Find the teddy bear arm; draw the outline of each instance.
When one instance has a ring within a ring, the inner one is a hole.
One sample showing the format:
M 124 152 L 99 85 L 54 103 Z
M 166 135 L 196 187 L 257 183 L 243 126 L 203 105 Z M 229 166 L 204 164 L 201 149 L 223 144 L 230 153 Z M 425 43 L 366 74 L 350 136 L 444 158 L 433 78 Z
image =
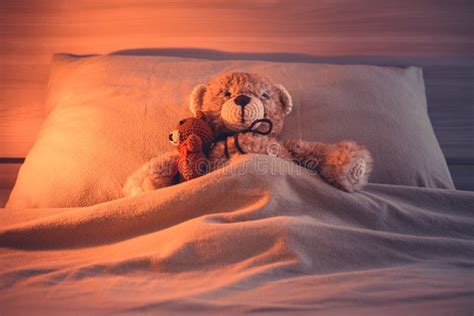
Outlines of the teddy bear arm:
M 196 178 L 204 174 L 208 171 L 209 167 L 208 161 L 202 151 L 197 153 L 188 152 L 183 156 L 180 157 L 178 165 L 179 172 L 183 180 L 188 181 L 192 179 Z
M 367 182 L 372 169 L 372 158 L 369 151 L 364 147 L 359 145 L 353 141 L 344 141 L 334 144 L 328 144 L 298 140 L 284 142 L 293 155 L 296 161 L 301 165 L 307 168 L 317 170 L 324 179 L 335 186 L 347 191 L 351 192 L 360 190 Z
M 203 145 L 201 140 L 199 136 L 193 134 L 188 137 L 183 145 L 184 145 L 187 151 L 192 152 L 198 152 L 202 151 L 202 147 Z
M 283 143 L 285 147 L 294 159 L 296 163 L 310 169 L 315 170 L 325 161 L 327 154 L 332 145 L 319 142 L 313 142 L 301 140 L 284 140 Z
M 373 160 L 370 153 L 365 147 L 360 145 L 353 141 L 345 140 L 331 146 L 327 153 L 324 161 L 320 168 L 320 173 L 327 181 L 340 188 L 349 192 L 358 191 L 367 183 L 372 169 Z
M 126 181 L 123 188 L 123 192 L 125 196 L 134 196 L 158 189 L 159 188 L 170 186 L 175 184 L 175 177 L 177 173 L 176 163 L 177 164 L 178 153 L 173 152 L 163 154 L 151 159 L 142 165 L 129 176 Z
M 225 141 L 219 141 L 211 148 L 207 157 L 209 165 L 209 171 L 214 171 L 221 168 L 226 165 L 228 161 L 228 157 L 225 153 L 226 151 L 225 147 L 226 149 Z

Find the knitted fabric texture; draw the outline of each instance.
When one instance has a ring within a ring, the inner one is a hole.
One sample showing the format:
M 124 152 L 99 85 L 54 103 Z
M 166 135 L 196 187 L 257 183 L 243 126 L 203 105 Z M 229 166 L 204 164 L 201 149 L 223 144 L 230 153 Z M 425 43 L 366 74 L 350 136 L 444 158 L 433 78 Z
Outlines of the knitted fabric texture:
M 236 105 L 233 101 L 227 102 L 223 106 L 221 112 L 221 116 L 225 123 L 234 130 L 238 130 L 245 129 L 247 126 L 246 122 L 251 122 L 264 118 L 264 108 L 261 104 L 258 99 L 251 99 L 248 105 L 245 106 L 244 111 L 240 106 Z
M 196 117 L 188 118 L 180 121 L 178 126 L 179 142 L 178 171 L 183 181 L 187 181 L 203 175 L 207 169 L 207 163 L 206 154 L 209 150 L 213 142 L 213 134 L 202 113 L 198 113 Z

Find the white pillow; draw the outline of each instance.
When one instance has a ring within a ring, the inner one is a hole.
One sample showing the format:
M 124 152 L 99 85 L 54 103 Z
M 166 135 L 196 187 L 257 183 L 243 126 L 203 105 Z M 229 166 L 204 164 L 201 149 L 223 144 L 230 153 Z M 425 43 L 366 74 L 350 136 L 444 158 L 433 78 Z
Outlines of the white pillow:
M 446 163 L 429 121 L 421 69 L 413 67 L 403 69 L 386 67 L 264 62 L 258 61 L 212 61 L 165 57 L 115 56 L 111 55 L 82 58 L 58 54 L 54 60 L 48 88 L 46 107 L 49 114 L 19 173 L 18 179 L 6 207 L 66 207 L 90 205 L 122 197 L 121 188 L 127 176 L 143 163 L 161 152 L 175 150 L 168 142 L 167 136 L 179 119 L 189 116 L 188 97 L 195 84 L 204 83 L 221 71 L 243 71 L 258 72 L 285 86 L 293 96 L 295 105 L 293 113 L 289 115 L 282 137 L 333 142 L 352 138 L 370 149 L 375 161 L 371 182 L 454 189 Z

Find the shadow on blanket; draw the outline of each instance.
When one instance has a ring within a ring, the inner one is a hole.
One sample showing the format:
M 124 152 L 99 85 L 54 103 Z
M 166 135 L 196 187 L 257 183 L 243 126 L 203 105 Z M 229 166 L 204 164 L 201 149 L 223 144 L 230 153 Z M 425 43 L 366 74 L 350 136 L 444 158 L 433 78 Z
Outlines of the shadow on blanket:
M 444 302 L 448 305 L 440 309 L 451 307 L 464 311 L 468 309 L 467 301 L 473 296 L 474 282 L 468 278 L 474 266 L 474 215 L 472 211 L 474 193 L 424 188 L 369 184 L 364 192 L 352 194 L 335 189 L 314 175 L 303 172 L 290 172 L 278 168 L 287 163 L 268 156 L 249 155 L 238 157 L 228 166 L 195 180 L 136 197 L 117 200 L 89 207 L 64 210 L 10 210 L 0 213 L 0 304 L 6 310 L 36 306 L 60 308 L 80 304 L 95 311 L 126 312 L 168 309 L 178 311 L 189 305 L 204 311 L 260 311 L 271 310 L 292 311 L 346 308 L 349 303 L 364 307 L 388 303 L 393 305 L 404 304 L 410 299 L 415 303 Z M 261 173 L 262 159 L 265 166 L 281 166 Z

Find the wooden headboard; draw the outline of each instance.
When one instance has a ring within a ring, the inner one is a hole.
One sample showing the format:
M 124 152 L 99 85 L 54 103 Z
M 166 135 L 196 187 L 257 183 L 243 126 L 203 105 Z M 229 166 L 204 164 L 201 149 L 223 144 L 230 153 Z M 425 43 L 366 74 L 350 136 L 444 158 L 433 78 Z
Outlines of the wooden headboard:
M 12 186 L 20 163 L 33 143 L 44 117 L 43 106 L 44 93 L 52 54 L 62 52 L 81 54 L 118 52 L 122 54 L 154 54 L 222 59 L 251 59 L 343 63 L 356 63 L 399 66 L 418 65 L 424 68 L 430 116 L 458 188 L 474 190 L 474 2 L 470 0 L 410 0 L 388 1 L 371 0 L 255 1 L 247 0 L 229 1 L 205 0 L 201 1 L 99 0 L 51 0 L 47 1 L 25 0 L 1 0 L 0 5 L 0 73 L 0 190 L 7 192 Z

